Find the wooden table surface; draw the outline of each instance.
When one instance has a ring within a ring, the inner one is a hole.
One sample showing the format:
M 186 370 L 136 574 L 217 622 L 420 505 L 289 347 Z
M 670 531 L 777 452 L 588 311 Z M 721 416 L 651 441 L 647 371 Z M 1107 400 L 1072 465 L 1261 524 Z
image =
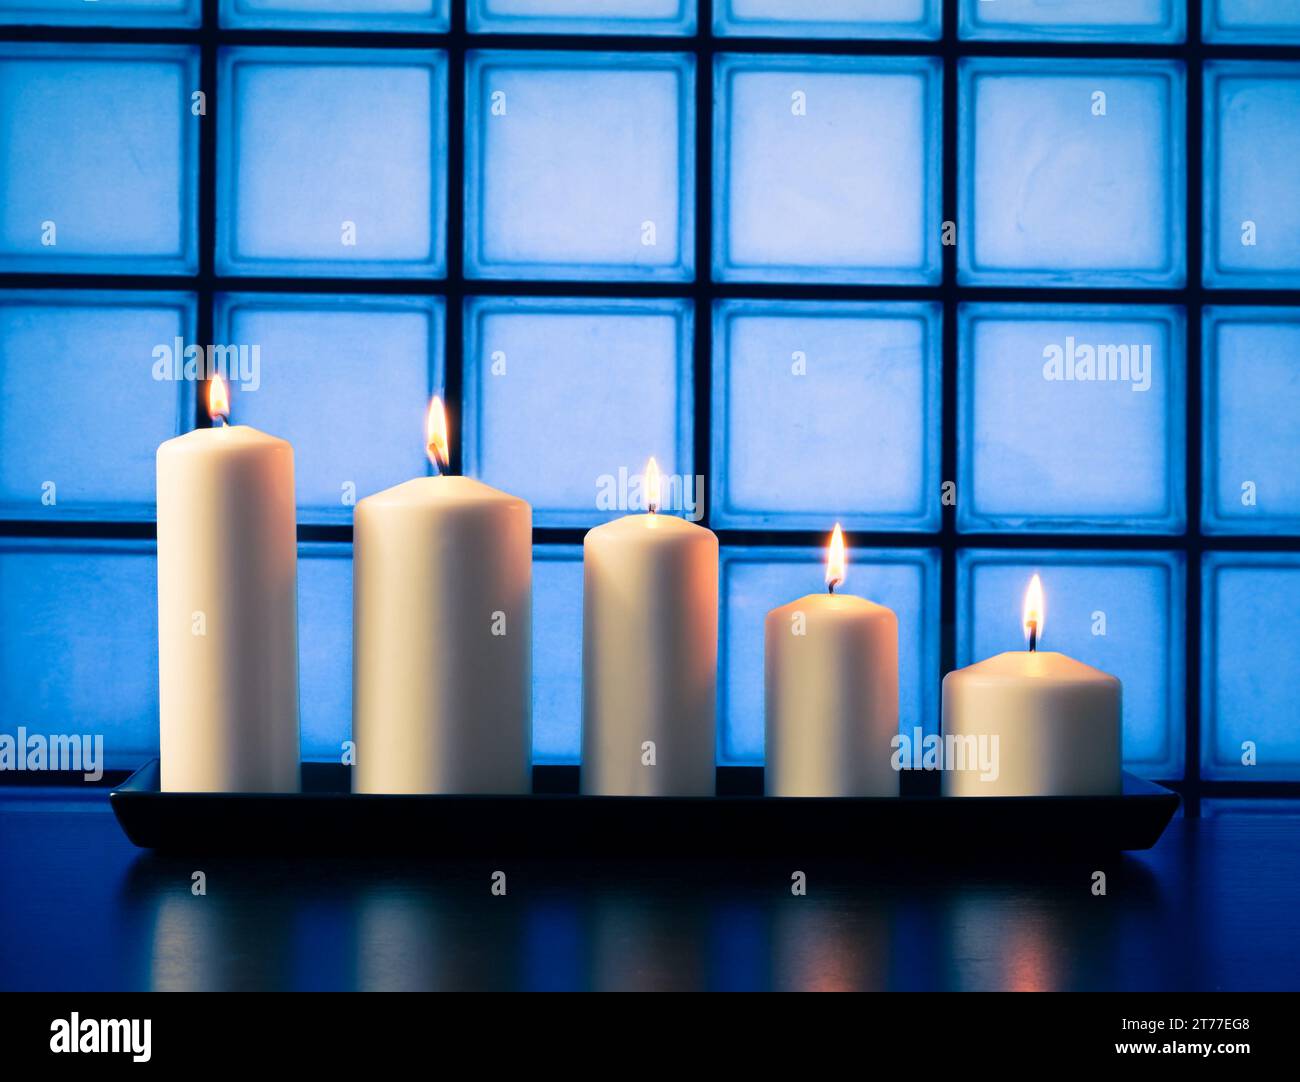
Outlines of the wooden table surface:
M 751 861 L 742 863 L 526 862 L 329 859 L 161 858 L 136 849 L 121 834 L 103 791 L 0 789 L 0 988 L 11 990 L 244 989 L 1294 989 L 1300 986 L 1300 802 L 1206 803 L 1207 818 L 1174 820 L 1155 849 L 1090 863 L 954 864 L 940 855 L 961 850 L 962 837 L 940 837 L 906 863 Z M 807 874 L 807 896 L 790 893 L 795 870 Z M 1106 872 L 1106 896 L 1092 893 L 1095 871 Z M 491 893 L 495 871 L 505 871 L 505 896 Z M 198 870 L 206 876 L 206 896 L 191 891 Z

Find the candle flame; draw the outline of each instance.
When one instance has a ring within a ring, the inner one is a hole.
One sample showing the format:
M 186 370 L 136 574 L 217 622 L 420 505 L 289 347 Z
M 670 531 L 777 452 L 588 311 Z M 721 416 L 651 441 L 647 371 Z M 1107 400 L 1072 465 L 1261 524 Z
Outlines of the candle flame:
M 428 408 L 426 420 L 426 452 L 432 464 L 443 474 L 448 473 L 450 460 L 447 421 L 444 407 L 440 397 L 434 395 Z
M 227 423 L 230 413 L 230 403 L 228 389 L 225 381 L 220 374 L 213 374 L 208 386 L 208 413 L 213 422 L 221 421 Z
M 645 470 L 643 482 L 646 506 L 649 513 L 653 514 L 657 512 L 660 504 L 661 492 L 661 474 L 660 469 L 654 457 L 651 457 Z
M 1027 589 L 1024 600 L 1022 618 L 1023 627 L 1026 635 L 1034 645 L 1041 640 L 1044 625 L 1045 611 L 1044 597 L 1040 577 L 1034 573 Z
M 836 586 L 842 584 L 846 577 L 847 563 L 846 548 L 841 527 L 838 522 L 834 528 L 827 551 L 825 578 L 829 591 L 833 592 Z

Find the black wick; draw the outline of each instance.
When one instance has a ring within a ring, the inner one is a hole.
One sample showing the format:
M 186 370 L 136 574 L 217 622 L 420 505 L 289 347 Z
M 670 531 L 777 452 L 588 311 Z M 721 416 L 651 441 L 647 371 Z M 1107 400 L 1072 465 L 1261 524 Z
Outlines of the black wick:
M 449 455 L 445 458 L 437 444 L 432 443 L 427 446 L 430 453 L 430 457 L 438 472 L 439 476 L 450 476 L 450 464 Z

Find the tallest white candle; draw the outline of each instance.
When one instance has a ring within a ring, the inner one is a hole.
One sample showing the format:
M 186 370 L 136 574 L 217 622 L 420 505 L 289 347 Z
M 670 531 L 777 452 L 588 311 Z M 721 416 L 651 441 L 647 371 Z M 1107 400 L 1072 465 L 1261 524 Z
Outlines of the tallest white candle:
M 218 375 L 210 386 L 210 411 L 218 427 L 195 430 L 161 444 L 157 453 L 157 564 L 158 568 L 161 788 L 165 791 L 296 791 L 299 785 L 299 735 L 296 613 L 296 526 L 293 449 L 289 443 L 245 425 L 222 425 L 229 410 L 224 384 Z

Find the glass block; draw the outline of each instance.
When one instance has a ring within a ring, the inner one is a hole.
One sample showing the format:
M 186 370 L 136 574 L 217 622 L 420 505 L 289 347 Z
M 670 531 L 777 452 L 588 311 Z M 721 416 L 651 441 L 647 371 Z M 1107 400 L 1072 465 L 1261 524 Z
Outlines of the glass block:
M 696 0 L 467 0 L 467 28 L 470 32 L 675 35 L 692 35 L 697 27 Z
M 1060 652 L 1116 676 L 1122 681 L 1123 753 L 1125 768 L 1144 777 L 1175 779 L 1183 776 L 1185 701 L 1185 564 L 1181 553 L 1020 550 L 973 550 L 958 551 L 957 616 L 957 661 L 961 668 L 1002 652 L 1027 649 L 1021 621 L 1023 597 L 1033 573 L 1040 575 L 1046 600 L 1042 649 Z
M 698 518 L 701 481 L 693 476 L 692 309 L 686 300 L 656 300 L 480 297 L 465 302 L 464 472 L 529 501 L 538 526 L 590 526 L 641 509 L 639 476 L 653 455 L 665 476 L 665 509 Z
M 23 43 L 0 43 L 0 232 L 0 268 L 6 271 L 108 273 L 193 273 L 197 268 L 197 156 L 199 119 L 190 113 L 191 95 L 199 86 L 197 47 Z
M 824 589 L 824 550 L 815 548 L 724 546 L 721 551 L 720 594 L 719 763 L 734 765 L 760 765 L 764 756 L 764 621 L 770 609 Z M 900 731 L 910 733 L 918 726 L 928 733 L 938 732 L 939 646 L 939 558 L 936 550 L 857 549 L 848 535 L 849 559 L 845 591 L 893 608 L 899 620 Z
M 468 277 L 688 281 L 694 275 L 694 58 L 679 54 L 471 51 L 466 59 L 465 210 L 465 271 Z
M 1184 72 L 1180 61 L 1134 60 L 977 58 L 962 60 L 960 74 L 959 220 L 965 233 L 957 249 L 959 282 L 982 285 L 1057 285 L 1081 287 L 1180 286 L 1185 280 L 1185 217 Z
M 0 731 L 15 736 L 19 727 L 44 736 L 83 734 L 102 738 L 103 759 L 109 768 L 135 768 L 158 753 L 158 693 L 156 560 L 153 542 L 0 539 L 0 684 L 4 695 Z
M 935 530 L 940 522 L 941 307 L 936 304 L 726 300 L 714 309 L 712 525 L 725 528 L 828 529 L 838 520 L 846 529 Z
M 226 106 L 219 111 L 217 270 L 222 274 L 372 277 L 437 277 L 445 273 L 447 60 L 445 53 L 427 50 L 237 47 L 220 50 L 218 69 L 219 94 Z
M 290 441 L 294 446 L 299 519 L 304 522 L 350 522 L 355 500 L 430 471 L 425 449 L 425 418 L 430 396 L 441 391 L 443 383 L 444 304 L 440 298 L 413 296 L 229 294 L 217 296 L 215 326 L 219 343 L 239 353 L 244 381 L 231 380 L 232 421 L 251 425 Z
M 64 519 L 151 520 L 155 517 L 155 454 L 159 444 L 193 427 L 194 384 L 176 378 L 171 362 L 178 340 L 192 342 L 195 324 L 195 299 L 184 293 L 43 291 L 0 291 L 0 477 L 0 517 L 51 522 Z
M 1207 533 L 1300 534 L 1300 386 L 1300 309 L 1239 307 L 1207 307 L 1203 327 L 1203 416 L 1204 420 L 1202 529 Z
M 220 21 L 222 26 L 241 29 L 290 29 L 445 32 L 450 26 L 450 0 L 220 0 Z
M 880 38 L 935 39 L 941 36 L 941 0 L 819 0 L 813 12 L 806 0 L 714 0 L 713 33 L 720 36 L 816 38 Z
M 1295 678 L 1300 669 L 1300 553 L 1208 552 L 1202 560 L 1201 776 L 1210 780 L 1300 781 L 1300 702 L 1295 695 Z
M 1300 800 L 1292 798 L 1271 799 L 1252 797 L 1237 799 L 1202 799 L 1200 809 L 1200 818 L 1241 818 L 1263 816 L 1271 819 L 1280 816 L 1291 818 L 1300 817 Z
M 39 25 L 47 26 L 80 25 L 123 27 L 198 27 L 201 22 L 201 0 L 60 0 L 7 0 L 0 10 L 0 24 Z
M 1300 7 L 1289 0 L 1203 0 L 1202 35 L 1206 42 L 1229 43 L 1291 44 L 1300 42 Z
M 583 574 L 583 551 L 580 545 L 539 545 L 534 547 L 533 582 L 533 762 L 552 764 L 578 764 L 581 757 Z
M 959 0 L 959 34 L 965 39 L 1155 42 L 1173 43 L 1184 40 L 1186 32 L 1186 0 Z
M 1182 309 L 1148 306 L 973 304 L 959 308 L 958 528 L 965 532 L 1002 531 L 1105 533 L 1177 533 L 1185 525 L 1185 329 Z
M 713 271 L 718 280 L 919 284 L 938 282 L 940 274 L 940 199 L 941 67 L 938 59 L 921 57 L 742 56 L 724 53 L 715 59 Z
M 309 760 L 341 762 L 343 754 L 343 742 L 350 739 L 352 710 L 352 596 L 353 572 L 351 544 L 305 543 L 298 546 L 298 592 L 300 713 L 300 740 L 302 757 Z
M 1234 62 L 1207 61 L 1205 66 L 1204 149 L 1205 200 L 1204 205 L 1205 245 L 1204 284 L 1221 288 L 1300 288 L 1300 63 Z

